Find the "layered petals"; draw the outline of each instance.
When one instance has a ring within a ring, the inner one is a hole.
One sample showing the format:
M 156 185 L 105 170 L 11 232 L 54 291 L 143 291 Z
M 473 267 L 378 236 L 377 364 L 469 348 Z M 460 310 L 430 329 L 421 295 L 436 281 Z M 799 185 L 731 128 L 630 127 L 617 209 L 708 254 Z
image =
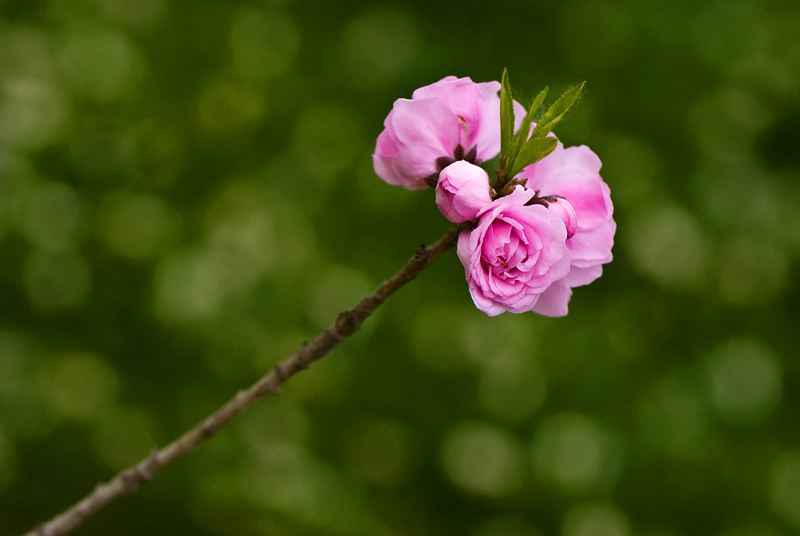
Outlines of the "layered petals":
M 561 218 L 541 205 L 525 205 L 533 197 L 534 192 L 519 186 L 509 195 L 498 199 L 486 206 L 479 216 L 479 222 L 476 228 L 462 233 L 459 237 L 457 248 L 458 255 L 465 268 L 470 292 L 476 307 L 493 317 L 505 311 L 520 313 L 533 310 L 542 294 L 546 292 L 553 282 L 564 278 L 569 272 L 571 257 L 566 244 L 566 228 Z
M 613 208 L 608 187 L 599 174 L 602 163 L 595 153 L 585 146 L 566 148 L 559 142 L 555 151 L 542 160 L 525 168 L 519 173 L 518 178 L 527 180 L 526 187 L 535 190 L 540 197 L 553 196 L 563 197 L 574 210 L 577 221 L 574 234 L 567 242 L 572 261 L 570 272 L 559 285 L 573 287 L 589 284 L 602 274 L 602 265 L 611 261 L 616 225 L 613 219 Z M 557 303 L 549 311 L 565 311 L 570 294 L 555 290 L 560 286 L 553 286 L 552 294 L 542 301 Z
M 379 135 L 373 157 L 374 170 L 386 183 L 403 186 L 408 189 L 421 189 L 429 187 L 429 178 L 435 178 L 443 168 L 442 162 L 465 159 L 475 164 L 493 158 L 500 150 L 499 98 L 498 93 L 500 86 L 499 82 L 476 83 L 467 78 L 449 76 L 435 83 L 416 90 L 411 99 L 398 99 L 384 122 L 384 131 Z
M 479 220 L 475 228 L 459 235 L 458 255 L 465 268 L 470 292 L 477 307 L 491 316 L 508 311 L 516 313 L 532 311 L 549 316 L 566 315 L 573 288 L 590 283 L 602 275 L 603 265 L 611 261 L 616 228 L 609 188 L 600 176 L 601 160 L 586 146 L 566 148 L 559 142 L 553 152 L 540 161 L 525 168 L 508 182 L 503 182 L 492 189 L 487 173 L 477 165 L 496 156 L 500 150 L 500 86 L 498 82 L 476 83 L 469 79 L 449 76 L 433 84 L 417 89 L 410 99 L 398 99 L 384 122 L 384 129 L 378 137 L 373 158 L 375 171 L 387 183 L 411 189 L 436 188 L 436 205 L 450 221 L 457 223 Z M 515 132 L 521 127 L 526 110 L 514 100 Z

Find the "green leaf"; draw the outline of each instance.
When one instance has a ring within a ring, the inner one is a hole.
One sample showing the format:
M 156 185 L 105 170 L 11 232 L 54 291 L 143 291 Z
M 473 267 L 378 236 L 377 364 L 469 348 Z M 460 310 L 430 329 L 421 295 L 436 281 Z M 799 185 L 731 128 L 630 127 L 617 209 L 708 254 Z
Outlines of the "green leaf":
M 556 148 L 558 141 L 556 137 L 546 137 L 542 138 L 531 139 L 524 145 L 510 170 L 509 177 L 513 177 L 524 168 L 529 165 L 539 161 L 547 156 Z
M 527 134 L 530 130 L 530 126 L 534 118 L 546 96 L 550 87 L 545 87 L 536 97 L 532 103 L 528 112 L 520 128 L 514 138 L 508 160 L 510 166 L 513 166 L 514 161 L 517 157 L 522 147 L 528 138 Z
M 574 104 L 577 100 L 585 85 L 585 81 L 569 89 L 554 103 L 550 107 L 541 118 L 530 138 L 543 138 L 549 134 L 566 113 Z
M 513 137 L 514 120 L 513 99 L 509 81 L 507 69 L 504 69 L 501 85 L 500 96 L 501 149 L 500 160 L 500 167 L 502 171 L 509 164 L 508 157 Z

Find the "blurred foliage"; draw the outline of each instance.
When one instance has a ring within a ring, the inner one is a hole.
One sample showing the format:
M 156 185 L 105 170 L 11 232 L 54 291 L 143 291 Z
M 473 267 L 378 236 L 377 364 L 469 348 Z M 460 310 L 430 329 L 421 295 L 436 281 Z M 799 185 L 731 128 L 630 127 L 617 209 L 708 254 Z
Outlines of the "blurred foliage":
M 790 0 L 677 1 L 435 2 L 382 3 L 293 0 L 0 0 L 0 535 L 20 534 L 76 501 L 100 481 L 183 432 L 296 348 L 404 263 L 421 242 L 431 243 L 448 227 L 428 191 L 410 192 L 383 184 L 372 172 L 370 154 L 393 100 L 449 74 L 495 81 L 508 66 L 517 96 L 528 102 L 547 84 L 555 94 L 584 79 L 588 91 L 557 129 L 567 145 L 588 144 L 601 156 L 619 224 L 615 260 L 595 284 L 575 291 L 569 317 L 551 320 L 533 314 L 488 318 L 473 308 L 458 260 L 452 251 L 386 304 L 361 332 L 200 449 L 134 495 L 116 502 L 74 533 L 84 535 L 366 535 L 569 536 L 786 535 L 800 532 L 800 111 L 800 5 Z

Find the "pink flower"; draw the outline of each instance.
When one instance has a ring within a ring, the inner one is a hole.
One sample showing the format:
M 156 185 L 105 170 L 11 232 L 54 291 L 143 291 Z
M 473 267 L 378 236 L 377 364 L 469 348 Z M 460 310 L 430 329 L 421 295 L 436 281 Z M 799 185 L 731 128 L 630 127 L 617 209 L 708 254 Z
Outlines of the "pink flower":
M 475 219 L 480 211 L 492 202 L 488 174 L 482 168 L 464 161 L 456 161 L 441 171 L 436 189 L 436 203 L 442 213 L 451 221 L 455 223 L 460 223 Z
M 534 192 L 519 186 L 510 194 L 494 201 L 480 214 L 479 223 L 474 230 L 460 233 L 457 249 L 458 255 L 465 268 L 470 292 L 477 307 L 491 317 L 507 311 L 519 313 L 537 309 L 537 303 L 553 282 L 562 279 L 569 271 L 571 257 L 566 244 L 566 228 L 560 217 L 539 204 L 525 206 L 534 197 Z
M 374 170 L 386 183 L 403 186 L 408 189 L 423 189 L 435 184 L 441 170 L 454 161 L 463 159 L 473 163 L 478 163 L 491 159 L 500 151 L 499 82 L 473 83 L 470 78 L 459 78 L 449 76 L 433 84 L 417 89 L 410 99 L 398 99 L 384 122 L 385 128 L 378 138 L 373 158 Z
M 571 288 L 591 283 L 602 274 L 602 265 L 612 260 L 612 248 L 616 225 L 612 218 L 613 210 L 609 188 L 599 175 L 601 161 L 587 146 L 565 148 L 560 142 L 555 151 L 539 162 L 525 168 L 516 177 L 527 180 L 527 187 L 537 191 L 540 197 L 557 196 L 565 198 L 574 210 L 578 223 L 573 235 L 566 243 L 572 259 L 570 271 L 564 278 L 553 283 L 540 299 L 535 311 L 550 316 L 562 316 L 567 314 Z
M 567 240 L 573 237 L 577 229 L 577 215 L 573 207 L 565 198 L 561 197 L 553 196 L 552 200 L 549 200 L 547 208 L 552 212 L 561 218 L 565 225 L 567 233 Z

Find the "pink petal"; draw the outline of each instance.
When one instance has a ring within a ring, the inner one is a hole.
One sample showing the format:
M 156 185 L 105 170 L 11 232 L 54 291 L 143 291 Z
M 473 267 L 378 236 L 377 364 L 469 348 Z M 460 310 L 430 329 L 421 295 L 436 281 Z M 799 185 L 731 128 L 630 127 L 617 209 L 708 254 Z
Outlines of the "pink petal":
M 601 263 L 588 267 L 584 268 L 576 266 L 572 266 L 569 272 L 564 279 L 566 283 L 569 287 L 574 287 L 586 285 L 592 282 L 601 276 L 603 271 Z
M 545 316 L 558 317 L 567 315 L 568 311 L 568 303 L 573 292 L 563 279 L 552 283 L 549 288 L 539 296 L 539 298 L 532 310 Z
M 599 264 L 604 264 L 610 262 L 613 258 L 611 250 L 612 250 L 616 225 L 614 221 L 610 220 L 605 224 L 593 230 L 579 232 L 567 242 L 573 261 L 574 266 L 583 267 L 587 267 Z

